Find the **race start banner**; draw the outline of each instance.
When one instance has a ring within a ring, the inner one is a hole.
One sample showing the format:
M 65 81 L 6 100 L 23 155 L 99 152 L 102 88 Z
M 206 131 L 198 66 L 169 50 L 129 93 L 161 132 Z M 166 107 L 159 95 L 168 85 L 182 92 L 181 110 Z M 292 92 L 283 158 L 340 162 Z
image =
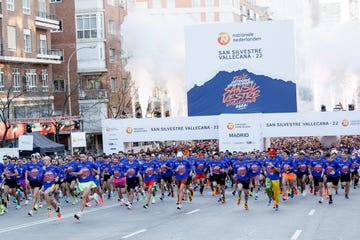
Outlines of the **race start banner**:
M 225 113 L 272 113 L 297 112 L 295 73 L 294 38 L 294 27 L 292 21 L 268 21 L 266 22 L 232 23 L 226 24 L 214 24 L 187 26 L 185 30 L 187 81 L 188 116 L 198 116 L 217 115 Z

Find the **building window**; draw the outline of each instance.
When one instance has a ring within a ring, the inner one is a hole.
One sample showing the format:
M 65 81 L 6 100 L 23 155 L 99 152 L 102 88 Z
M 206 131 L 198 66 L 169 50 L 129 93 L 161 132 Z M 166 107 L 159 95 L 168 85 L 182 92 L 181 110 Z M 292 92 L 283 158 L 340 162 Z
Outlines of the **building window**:
M 115 49 L 110 49 L 109 52 L 109 62 L 111 63 L 115 63 L 116 57 L 115 53 Z
M 0 90 L 1 92 L 5 91 L 5 79 L 4 68 L 0 68 Z
M 14 92 L 18 92 L 21 91 L 21 85 L 20 76 L 20 72 L 19 68 L 15 68 L 13 69 L 12 70 L 12 84 L 14 91 Z
M 201 0 L 192 0 L 192 6 L 193 8 L 197 8 L 201 7 Z
M 14 118 L 17 119 L 21 119 L 25 118 L 25 107 L 21 106 L 22 107 L 18 106 L 15 106 L 14 109 Z
M 23 5 L 23 13 L 26 14 L 30 14 L 31 12 L 30 0 L 24 0 L 22 1 Z
M 7 0 L 6 2 L 7 6 L 7 10 L 12 11 L 16 10 L 15 9 L 15 0 Z
M 31 33 L 29 29 L 24 29 L 24 51 L 28 53 L 31 53 L 32 49 L 31 38 Z
M 65 81 L 63 80 L 54 80 L 54 91 L 57 92 L 64 92 L 65 90 Z
M 109 20 L 108 23 L 108 32 L 111 34 L 116 34 L 115 23 L 113 20 Z
M 206 22 L 214 22 L 215 20 L 215 14 L 212 12 L 208 13 L 206 13 Z
M 162 8 L 162 0 L 153 0 L 152 3 L 152 8 Z
M 100 81 L 97 79 L 87 79 L 87 89 L 100 89 Z
M 47 69 L 43 69 L 42 68 L 41 73 L 40 79 L 42 83 L 42 91 L 44 92 L 48 92 L 49 88 L 48 83 L 48 73 Z
M 98 38 L 97 27 L 97 23 L 96 14 L 92 14 L 90 15 L 83 15 L 77 16 L 77 38 L 80 39 Z
M 46 35 L 42 35 L 41 33 L 40 37 L 39 48 L 39 53 L 45 55 L 49 54 L 48 53 L 47 46 L 47 37 Z
M 40 108 L 41 117 L 48 117 L 52 115 L 53 111 L 52 105 L 50 104 L 48 105 L 41 105 Z
M 63 30 L 63 24 L 62 20 L 59 20 L 59 28 L 57 29 L 51 29 L 51 32 L 62 32 Z
M 194 22 L 201 22 L 201 13 L 190 13 L 189 16 Z
M 107 0 L 107 3 L 110 5 L 115 6 L 115 0 Z
M 32 106 L 27 108 L 27 118 L 39 118 L 41 117 L 40 110 L 40 106 L 38 105 L 34 106 Z
M 110 79 L 111 88 L 111 92 L 117 92 L 117 78 L 113 77 Z
M 175 0 L 167 0 L 167 8 L 175 8 Z
M 36 69 L 26 69 L 25 72 L 25 76 L 26 90 L 32 92 L 38 91 L 37 90 L 37 83 L 38 77 L 37 79 Z
M 60 56 L 60 60 L 63 61 L 64 57 L 64 50 L 58 49 L 53 49 L 52 51 L 51 49 L 51 54 L 56 56 Z
M 50 3 L 61 3 L 63 1 L 61 0 L 50 0 Z
M 38 0 L 38 16 L 42 18 L 47 18 L 47 12 L 45 0 Z
M 16 49 L 16 27 L 12 26 L 8 26 L 7 28 L 8 32 L 7 30 L 8 38 L 8 50 L 11 51 L 15 51 Z
M 214 0 L 206 0 L 206 6 L 209 7 L 214 7 Z
M 122 79 L 122 82 L 123 92 L 127 92 L 129 89 L 129 84 L 128 77 L 127 79 L 126 77 Z
M 223 1 L 219 1 L 221 7 L 231 7 L 232 5 L 232 0 L 221 0 Z

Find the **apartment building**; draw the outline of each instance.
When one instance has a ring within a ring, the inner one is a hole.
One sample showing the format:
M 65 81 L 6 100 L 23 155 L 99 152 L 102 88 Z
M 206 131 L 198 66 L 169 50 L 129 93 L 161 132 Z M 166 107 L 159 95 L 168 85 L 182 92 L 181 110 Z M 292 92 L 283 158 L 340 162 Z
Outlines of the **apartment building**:
M 43 122 L 53 110 L 54 106 L 53 87 L 53 66 L 61 63 L 61 54 L 52 46 L 51 37 L 51 32 L 59 28 L 59 22 L 55 14 L 50 11 L 49 0 L 1 0 L 0 5 L 0 95 L 2 103 L 6 102 L 10 103 L 0 106 L 2 113 L 2 120 L 10 121 L 11 125 L 6 134 L 6 139 L 14 139 L 19 135 L 24 133 L 26 129 L 26 123 L 30 123 L 40 131 Z M 0 123 L 1 127 L 0 134 L 1 141 L 5 133 L 4 123 Z
M 80 122 L 79 129 L 77 130 L 72 125 L 73 131 L 83 131 L 87 133 L 87 151 L 102 152 L 101 120 L 106 118 L 119 117 L 129 111 L 128 96 L 129 74 L 124 71 L 121 55 L 120 27 L 126 14 L 126 4 L 119 0 L 77 0 L 71 1 L 51 0 L 51 8 L 59 17 L 61 29 L 52 33 L 53 46 L 63 51 L 63 62 L 54 68 L 53 73 L 54 84 L 56 88 L 54 96 L 55 101 L 54 109 L 57 114 L 64 114 L 64 108 L 67 114 L 71 113 L 72 119 Z M 63 141 L 68 140 L 69 132 L 63 132 L 62 137 Z M 68 94 L 70 89 L 70 99 Z
M 240 22 L 263 20 L 268 20 L 269 16 L 267 15 L 266 8 L 257 6 L 255 0 L 128 0 L 129 10 L 133 8 L 140 9 L 148 9 L 153 14 L 186 15 L 195 22 Z

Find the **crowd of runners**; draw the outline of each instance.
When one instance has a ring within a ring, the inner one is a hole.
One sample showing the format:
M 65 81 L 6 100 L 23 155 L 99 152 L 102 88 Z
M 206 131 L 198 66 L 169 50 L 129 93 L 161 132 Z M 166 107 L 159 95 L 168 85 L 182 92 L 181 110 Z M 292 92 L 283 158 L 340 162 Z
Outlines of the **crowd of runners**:
M 47 210 L 47 215 L 51 216 L 54 212 L 60 218 L 62 209 L 66 204 L 79 205 L 79 211 L 73 215 L 78 221 L 85 208 L 90 206 L 93 199 L 96 205 L 101 205 L 105 200 L 114 197 L 118 199 L 119 205 L 131 209 L 134 203 L 141 200 L 144 209 L 148 209 L 159 198 L 162 202 L 165 198 L 174 199 L 177 209 L 181 210 L 183 201 L 192 201 L 195 191 L 200 195 L 209 194 L 217 196 L 216 201 L 225 205 L 227 198 L 236 196 L 236 205 L 243 205 L 245 211 L 249 209 L 249 197 L 253 197 L 254 201 L 266 196 L 268 205 L 278 211 L 281 198 L 285 201 L 298 195 L 304 197 L 310 193 L 316 196 L 316 200 L 321 204 L 327 199 L 328 204 L 333 204 L 333 194 L 343 194 L 347 200 L 350 195 L 350 189 L 357 187 L 359 180 L 359 169 L 360 159 L 358 151 L 338 151 L 334 149 L 316 149 L 309 151 L 293 151 L 270 149 L 263 152 L 234 152 L 204 151 L 200 149 L 184 151 L 175 148 L 170 151 L 156 152 L 151 151 L 136 153 L 132 152 L 98 156 L 82 153 L 77 156 L 70 156 L 63 158 L 44 156 L 35 153 L 29 158 L 13 158 L 5 155 L 0 166 L 1 197 L 0 210 L 0 215 L 24 207 L 29 209 L 28 216 L 33 216 L 45 203 Z M 259 191 L 266 193 L 260 196 Z

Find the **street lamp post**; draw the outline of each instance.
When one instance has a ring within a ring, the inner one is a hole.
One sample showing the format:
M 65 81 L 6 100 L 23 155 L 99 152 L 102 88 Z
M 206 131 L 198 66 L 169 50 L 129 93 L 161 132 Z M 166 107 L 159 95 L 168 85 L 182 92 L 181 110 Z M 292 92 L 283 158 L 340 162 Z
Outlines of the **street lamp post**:
M 95 45 L 91 45 L 89 46 L 85 46 L 74 50 L 70 55 L 68 59 L 67 66 L 67 75 L 68 93 L 68 110 L 70 126 L 70 151 L 72 156 L 73 154 L 72 141 L 71 137 L 72 129 L 72 112 L 71 95 L 70 76 L 70 64 L 71 60 L 74 55 L 74 54 L 83 49 L 93 49 L 97 46 Z

